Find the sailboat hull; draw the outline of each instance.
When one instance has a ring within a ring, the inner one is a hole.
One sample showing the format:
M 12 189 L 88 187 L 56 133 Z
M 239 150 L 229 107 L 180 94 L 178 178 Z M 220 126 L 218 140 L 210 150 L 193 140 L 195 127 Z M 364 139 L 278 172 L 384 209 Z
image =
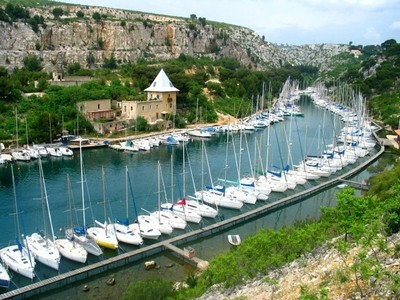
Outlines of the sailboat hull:
M 3 262 L 8 268 L 21 275 L 30 279 L 33 279 L 35 275 L 34 270 L 35 264 L 35 260 L 33 256 L 29 253 L 26 248 L 19 249 L 18 245 L 14 245 L 7 247 L 0 250 L 0 257 Z
M 87 252 L 82 246 L 75 242 L 71 241 L 67 239 L 56 239 L 55 243 L 61 255 L 67 259 L 81 263 L 85 263 L 87 259 Z
M 44 237 L 37 233 L 33 233 L 32 235 L 28 236 L 23 240 L 29 248 L 33 255 L 36 260 L 49 267 L 58 271 L 60 262 L 60 254 L 57 248 L 52 241 L 45 237 Z

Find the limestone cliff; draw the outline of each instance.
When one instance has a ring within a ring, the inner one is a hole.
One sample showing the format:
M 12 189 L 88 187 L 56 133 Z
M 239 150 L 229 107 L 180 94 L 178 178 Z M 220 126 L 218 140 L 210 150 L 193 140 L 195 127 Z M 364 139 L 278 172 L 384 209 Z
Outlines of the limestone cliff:
M 246 66 L 257 69 L 264 69 L 270 66 L 278 66 L 287 62 L 294 64 L 311 64 L 319 66 L 328 58 L 340 51 L 347 51 L 347 47 L 337 45 L 290 47 L 281 47 L 264 41 L 252 30 L 237 26 L 207 21 L 205 24 L 196 19 L 187 19 L 99 7 L 73 6 L 59 6 L 63 11 L 63 15 L 56 19 L 52 12 L 54 6 L 28 8 L 31 17 L 36 15 L 44 17 L 45 23 L 39 25 L 39 29 L 35 31 L 25 20 L 18 20 L 12 23 L 0 21 L 0 65 L 10 69 L 23 66 L 23 58 L 29 55 L 34 55 L 40 58 L 46 71 L 59 71 L 72 63 L 79 62 L 83 68 L 91 68 L 102 66 L 105 58 L 114 57 L 118 63 L 134 62 L 141 59 L 165 60 L 178 57 L 182 54 L 198 57 L 206 56 L 211 58 L 232 57 L 237 59 Z M 93 18 L 94 13 L 98 14 L 101 18 Z M 77 12 L 81 12 L 78 18 Z

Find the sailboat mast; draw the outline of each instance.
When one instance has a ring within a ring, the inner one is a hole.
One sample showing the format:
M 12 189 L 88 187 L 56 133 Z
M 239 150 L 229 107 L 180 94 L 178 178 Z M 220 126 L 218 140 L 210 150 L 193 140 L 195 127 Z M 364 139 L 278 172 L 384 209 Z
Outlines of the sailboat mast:
M 17 150 L 19 147 L 19 143 L 18 128 L 18 115 L 17 108 L 15 109 L 16 119 L 16 142 L 17 148 L 16 146 Z
M 50 228 L 53 242 L 55 239 L 53 225 L 50 209 L 48 200 L 48 196 L 45 182 L 44 177 L 43 169 L 40 156 L 38 157 L 39 161 L 39 168 L 42 182 L 46 206 L 47 209 L 50 226 Z
M 19 215 L 18 217 L 19 211 L 19 210 L 17 202 L 16 191 L 16 187 L 14 175 L 13 167 L 11 164 L 12 181 L 13 186 L 14 202 L 15 208 L 15 212 L 17 219 L 17 229 L 18 237 L 19 237 L 21 233 L 19 221 Z
M 105 222 L 107 220 L 106 207 L 106 200 L 105 183 L 105 175 L 104 168 L 102 165 L 102 184 L 103 200 L 103 206 L 104 218 Z
M 73 210 L 72 203 L 72 199 L 71 186 L 69 174 L 67 174 L 67 185 L 68 193 L 69 211 L 69 225 L 73 228 L 73 219 L 72 208 Z
M 83 228 L 86 236 L 86 225 L 85 208 L 85 203 L 84 190 L 84 186 L 83 179 L 84 181 L 83 170 L 83 164 L 82 145 L 82 140 L 81 137 L 79 142 L 80 154 L 80 167 L 81 185 L 81 194 L 82 202 L 83 220 Z
M 126 173 L 126 189 L 125 193 L 126 209 L 126 220 L 129 220 L 128 209 L 129 205 L 128 196 L 128 168 L 127 166 L 125 167 Z
M 186 196 L 186 179 L 185 162 L 185 141 L 183 141 L 183 153 L 182 157 L 183 155 L 182 167 L 183 179 L 182 177 L 183 185 L 183 198 L 187 197 Z

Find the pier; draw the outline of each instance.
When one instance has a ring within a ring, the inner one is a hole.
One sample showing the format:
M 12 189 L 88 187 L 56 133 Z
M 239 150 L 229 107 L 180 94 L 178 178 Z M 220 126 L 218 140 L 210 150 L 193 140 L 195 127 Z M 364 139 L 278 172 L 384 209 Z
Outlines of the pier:
M 341 179 L 340 181 L 356 189 L 363 190 L 367 190 L 371 187 L 367 184 L 362 182 L 358 182 L 344 179 Z
M 347 179 L 362 170 L 381 156 L 385 150 L 385 145 L 379 144 L 380 149 L 376 154 L 346 173 L 331 179 L 309 189 L 301 191 L 295 194 L 264 205 L 255 209 L 231 218 L 216 223 L 148 246 L 121 254 L 115 257 L 111 258 L 38 282 L 0 295 L 0 299 L 22 299 L 40 295 L 40 294 L 83 280 L 87 280 L 94 276 L 114 269 L 123 267 L 155 254 L 165 251 L 169 251 L 186 262 L 199 267 L 204 261 L 194 256 L 188 255 L 187 248 L 181 248 L 195 240 L 206 237 L 236 225 L 250 221 L 268 213 L 273 210 L 276 210 L 314 195 L 341 182 L 352 182 Z M 374 132 L 375 138 L 377 137 Z

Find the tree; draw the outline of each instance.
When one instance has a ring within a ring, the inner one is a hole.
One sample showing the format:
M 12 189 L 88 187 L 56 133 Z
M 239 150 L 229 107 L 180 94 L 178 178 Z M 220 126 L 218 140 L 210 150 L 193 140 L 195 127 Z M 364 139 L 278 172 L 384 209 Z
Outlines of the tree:
M 25 68 L 30 71 L 41 71 L 42 69 L 42 67 L 40 61 L 36 56 L 32 55 L 25 57 L 23 61 L 24 65 Z
M 204 26 L 206 25 L 206 18 L 204 17 L 199 17 L 198 19 L 201 25 Z
M 101 17 L 100 13 L 96 12 L 95 11 L 92 15 L 92 18 L 97 21 L 100 21 L 102 17 Z
M 194 20 L 198 19 L 197 18 L 196 14 L 191 14 L 190 17 L 190 19 Z
M 144 117 L 140 116 L 136 118 L 135 124 L 137 131 L 142 132 L 142 131 L 146 131 L 148 126 L 148 122 L 147 121 Z
M 117 67 L 117 63 L 115 58 L 113 54 L 110 58 L 105 58 L 104 61 L 103 67 L 109 69 L 116 69 Z
M 95 64 L 96 60 L 92 52 L 89 52 L 88 57 L 87 55 L 86 61 L 89 66 L 91 66 Z
M 82 11 L 78 11 L 76 14 L 77 17 L 79 18 L 83 18 L 84 17 L 84 13 Z
M 58 7 L 57 7 L 53 9 L 52 12 L 55 18 L 57 19 L 64 14 L 64 12 L 62 8 Z
M 76 63 L 70 64 L 67 69 L 67 71 L 69 75 L 73 75 L 80 71 L 81 67 L 80 63 L 78 62 Z

